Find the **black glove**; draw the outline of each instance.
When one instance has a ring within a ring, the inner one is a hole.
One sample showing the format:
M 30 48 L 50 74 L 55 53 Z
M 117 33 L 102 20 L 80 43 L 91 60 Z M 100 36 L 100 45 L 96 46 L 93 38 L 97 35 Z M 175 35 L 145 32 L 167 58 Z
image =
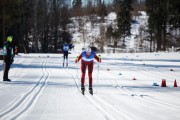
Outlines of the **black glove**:
M 15 61 L 13 60 L 15 59 L 11 58 L 11 64 Z

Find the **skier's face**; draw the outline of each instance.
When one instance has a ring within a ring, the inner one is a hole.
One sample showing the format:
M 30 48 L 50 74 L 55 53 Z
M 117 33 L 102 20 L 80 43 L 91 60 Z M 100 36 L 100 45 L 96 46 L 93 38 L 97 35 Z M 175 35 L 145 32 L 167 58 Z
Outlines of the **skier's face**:
M 86 55 L 89 56 L 90 56 L 91 52 L 86 52 Z

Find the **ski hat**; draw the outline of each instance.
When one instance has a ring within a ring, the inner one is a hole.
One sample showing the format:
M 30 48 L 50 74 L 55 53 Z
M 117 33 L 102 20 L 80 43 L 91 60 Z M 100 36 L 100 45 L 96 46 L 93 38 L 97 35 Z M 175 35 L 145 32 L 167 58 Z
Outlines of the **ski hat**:
M 13 39 L 13 37 L 12 36 L 8 36 L 7 39 L 7 41 L 11 43 Z
M 90 53 L 91 52 L 91 48 L 89 47 L 86 49 L 86 53 Z

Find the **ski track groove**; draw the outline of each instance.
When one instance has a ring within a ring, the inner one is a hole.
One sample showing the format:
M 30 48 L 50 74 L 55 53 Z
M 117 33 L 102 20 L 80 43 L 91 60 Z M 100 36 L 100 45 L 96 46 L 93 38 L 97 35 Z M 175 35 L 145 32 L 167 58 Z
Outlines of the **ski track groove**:
M 177 105 L 170 104 L 163 101 L 159 101 L 159 100 L 147 97 L 143 97 L 145 98 L 142 100 L 147 101 L 151 101 L 148 103 L 151 103 L 159 105 L 163 107 L 165 107 L 169 109 L 175 110 L 179 112 L 180 112 L 179 108 L 180 108 L 180 107 L 175 106 Z
M 104 99 L 97 96 L 95 97 L 97 98 L 103 103 L 107 105 L 112 108 L 111 106 L 113 106 L 115 108 L 119 111 L 121 111 L 122 116 L 124 116 L 124 118 L 129 120 L 133 120 L 137 119 L 135 116 L 129 113 L 128 112 L 121 109 L 117 106 L 119 104 L 115 105 L 111 103 L 109 102 L 106 102 L 106 104 Z M 113 80 L 112 79 L 110 83 L 110 80 L 105 80 L 108 84 L 112 85 L 112 87 L 116 90 L 120 92 L 120 91 L 120 90 L 117 89 L 117 85 L 119 85 Z M 100 77 L 105 78 L 106 75 L 106 79 L 108 75 L 107 74 L 103 74 L 102 76 L 102 71 Z M 124 94 L 128 94 L 128 92 L 123 91 L 121 91 L 121 94 L 123 92 Z M 111 83 L 112 82 L 114 83 Z
M 94 94 L 93 96 L 88 94 L 85 94 L 84 96 L 90 103 L 94 105 L 97 110 L 104 116 L 106 120 L 114 120 L 118 119 L 114 117 L 110 114 L 113 110 L 113 113 L 116 113 L 115 116 L 116 114 L 118 118 L 120 114 L 121 118 L 121 119 L 126 120 L 126 119 L 131 120 L 135 120 L 132 118 L 135 118 L 131 115 L 127 115 L 127 112 L 125 112 L 121 110 L 117 107 L 109 103 L 101 98 Z M 81 93 L 81 91 L 77 81 L 75 76 L 74 73 L 70 72 L 67 68 L 68 71 L 72 76 L 74 80 L 79 92 Z M 77 79 L 80 80 L 78 77 L 77 75 Z M 88 92 L 87 89 L 86 92 Z
M 103 107 L 104 105 L 108 107 L 107 109 L 111 111 L 114 111 L 112 112 L 118 114 L 122 117 L 121 120 L 123 118 L 125 120 L 135 120 L 135 117 L 132 115 L 126 113 L 128 112 L 123 111 L 123 110 L 118 108 L 118 107 L 114 105 L 109 102 L 108 102 L 97 95 L 95 93 L 94 97 L 100 102 L 98 103 L 101 103 Z
M 84 95 L 84 98 L 90 102 L 104 117 L 106 120 L 116 120 L 116 119 L 112 117 L 114 116 L 112 116 L 107 112 L 106 111 L 104 108 L 93 99 L 90 97 L 92 96 Z M 78 85 L 78 80 L 79 80 L 80 80 L 77 75 L 77 78 L 75 76 L 74 73 L 73 73 L 67 69 L 66 69 L 68 73 L 70 73 L 72 76 L 76 85 L 79 92 L 82 96 L 83 96 L 81 92 L 81 91 L 79 86 L 81 85 Z M 76 79 L 77 79 L 78 79 L 77 81 Z
M 47 68 L 47 63 L 49 62 L 45 59 L 44 59 L 41 65 L 41 70 L 43 71 L 43 75 L 41 77 L 37 83 L 36 81 L 36 85 L 32 87 L 33 88 L 28 91 L 30 92 L 28 92 L 21 98 L 20 99 L 20 100 L 13 105 L 12 106 L 12 107 L 7 110 L 4 111 L 6 112 L 1 113 L 0 116 L 1 119 L 17 119 L 19 117 L 31 107 L 32 107 L 33 102 L 34 104 L 35 99 L 37 99 L 41 92 L 42 92 L 46 82 L 50 75 L 49 71 L 45 68 Z
M 113 83 L 111 83 L 112 86 L 119 91 L 124 93 L 125 94 L 130 94 L 134 96 L 136 98 L 141 100 L 145 102 L 149 102 L 147 103 L 158 105 L 165 108 L 174 110 L 179 111 L 178 109 L 180 108 L 172 104 L 167 103 L 162 101 L 156 100 L 152 98 L 141 95 L 135 94 L 131 91 L 128 89 L 127 90 L 129 91 L 124 92 L 126 91 L 123 91 L 116 86 L 119 86 L 117 82 L 116 82 L 112 79 L 111 81 L 109 80 L 108 79 L 109 84 L 110 82 L 114 81 Z M 101 72 L 101 76 L 104 80 L 105 76 L 106 76 L 107 79 L 108 75 L 104 73 Z

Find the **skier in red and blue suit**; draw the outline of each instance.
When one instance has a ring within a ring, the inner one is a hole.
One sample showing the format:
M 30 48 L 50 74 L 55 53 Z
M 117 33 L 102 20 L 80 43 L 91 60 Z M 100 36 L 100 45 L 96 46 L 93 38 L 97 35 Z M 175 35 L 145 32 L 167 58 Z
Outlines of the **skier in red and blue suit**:
M 89 90 L 90 94 L 94 95 L 93 94 L 92 84 L 93 82 L 92 75 L 94 63 L 94 58 L 99 62 L 101 62 L 101 59 L 100 54 L 98 57 L 94 51 L 91 51 L 91 48 L 89 47 L 85 50 L 87 51 L 84 51 L 76 58 L 75 63 L 77 63 L 81 58 L 81 70 L 82 74 L 81 79 L 81 90 L 83 95 L 84 95 L 85 87 L 84 85 L 85 81 L 86 68 L 88 67 L 89 85 Z

